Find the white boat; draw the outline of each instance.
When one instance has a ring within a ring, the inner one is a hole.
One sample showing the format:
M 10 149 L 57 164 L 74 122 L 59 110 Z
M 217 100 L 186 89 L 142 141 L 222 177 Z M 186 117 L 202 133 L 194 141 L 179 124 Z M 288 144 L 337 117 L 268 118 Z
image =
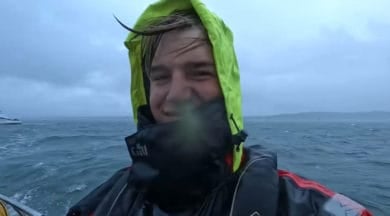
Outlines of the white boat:
M 13 124 L 21 124 L 22 122 L 18 119 L 14 118 L 10 118 L 8 117 L 0 111 L 0 125 L 8 124 L 6 125 Z

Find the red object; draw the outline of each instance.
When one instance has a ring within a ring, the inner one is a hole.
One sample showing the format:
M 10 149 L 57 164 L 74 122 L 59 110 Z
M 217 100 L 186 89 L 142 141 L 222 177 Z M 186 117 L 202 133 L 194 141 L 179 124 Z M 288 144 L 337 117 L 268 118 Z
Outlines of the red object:
M 332 197 L 335 193 L 322 185 L 316 182 L 308 180 L 302 178 L 297 175 L 287 171 L 282 170 L 278 170 L 278 173 L 280 177 L 287 177 L 294 181 L 299 187 L 307 189 L 313 189 L 318 191 L 330 197 Z

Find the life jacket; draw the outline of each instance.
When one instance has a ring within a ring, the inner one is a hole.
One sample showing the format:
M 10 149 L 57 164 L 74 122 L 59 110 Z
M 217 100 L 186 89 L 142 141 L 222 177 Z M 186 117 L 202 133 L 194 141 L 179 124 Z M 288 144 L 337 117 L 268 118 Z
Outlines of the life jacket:
M 325 216 L 343 216 L 347 215 L 356 216 L 368 216 L 372 215 L 364 207 L 341 194 L 335 193 L 316 182 L 308 180 L 290 172 L 277 169 L 276 155 L 255 144 L 245 150 L 247 160 L 244 165 L 239 170 L 235 179 L 231 182 L 226 184 L 206 197 L 202 205 L 193 210 L 189 215 L 195 215 L 204 216 L 208 215 L 251 216 L 304 216 L 308 215 Z M 131 172 L 131 166 L 120 170 L 112 177 L 93 191 L 76 205 L 70 209 L 67 216 L 117 216 L 121 215 L 132 216 L 143 216 L 158 215 L 153 213 L 153 205 L 145 200 L 142 192 L 136 190 L 133 185 L 128 184 L 129 175 Z

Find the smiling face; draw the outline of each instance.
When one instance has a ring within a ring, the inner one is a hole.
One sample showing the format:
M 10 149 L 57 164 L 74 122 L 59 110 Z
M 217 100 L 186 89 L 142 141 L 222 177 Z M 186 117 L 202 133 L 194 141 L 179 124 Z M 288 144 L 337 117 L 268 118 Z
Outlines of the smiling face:
M 162 37 L 153 59 L 149 73 L 150 85 L 150 104 L 151 110 L 156 122 L 167 122 L 175 120 L 182 115 L 183 108 L 195 108 L 204 103 L 222 96 L 219 84 L 210 42 L 203 31 L 195 27 L 183 30 L 175 30 L 165 33 Z

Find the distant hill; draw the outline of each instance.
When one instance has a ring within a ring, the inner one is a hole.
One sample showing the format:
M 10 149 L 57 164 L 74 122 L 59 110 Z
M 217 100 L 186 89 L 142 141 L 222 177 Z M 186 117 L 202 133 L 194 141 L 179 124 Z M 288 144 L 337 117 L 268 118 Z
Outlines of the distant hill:
M 390 122 L 390 112 L 378 111 L 374 111 L 372 112 L 353 112 L 349 113 L 343 112 L 306 112 L 300 113 L 284 114 L 265 116 L 253 117 L 258 120 L 265 121 L 369 121 Z

